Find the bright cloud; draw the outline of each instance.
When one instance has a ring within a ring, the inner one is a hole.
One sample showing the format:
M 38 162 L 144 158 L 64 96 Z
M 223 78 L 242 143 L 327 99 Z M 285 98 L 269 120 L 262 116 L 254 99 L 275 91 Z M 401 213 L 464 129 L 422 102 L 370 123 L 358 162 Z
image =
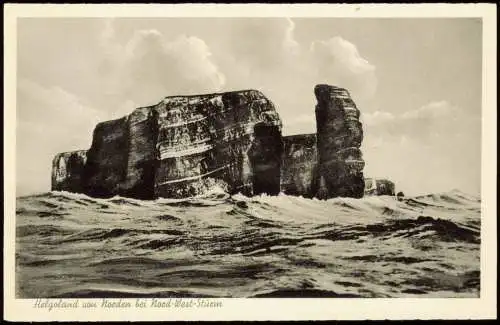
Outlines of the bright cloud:
M 90 148 L 93 129 L 98 122 L 108 119 L 109 115 L 86 105 L 76 96 L 59 87 L 44 87 L 33 81 L 22 79 L 18 81 L 17 94 L 17 119 L 16 160 L 18 191 L 19 195 L 34 191 L 47 191 L 50 187 L 51 162 L 55 154 L 60 152 Z
M 225 83 L 225 76 L 212 60 L 210 50 L 206 43 L 199 38 L 192 36 L 179 35 L 174 39 L 168 40 L 157 29 L 137 30 L 129 40 L 123 44 L 119 43 L 113 35 L 111 23 L 107 23 L 103 37 L 107 42 L 102 42 L 106 56 L 102 63 L 103 76 L 108 80 L 107 86 L 115 96 L 136 103 L 138 107 L 156 103 L 162 98 L 169 95 L 202 93 L 220 91 Z
M 225 42 L 224 51 L 215 59 L 227 78 L 226 89 L 255 88 L 263 91 L 276 105 L 283 122 L 285 134 L 293 134 L 301 132 L 315 132 L 314 107 L 316 103 L 313 92 L 314 86 L 319 83 L 326 83 L 348 88 L 356 101 L 370 98 L 374 94 L 377 84 L 375 73 L 375 66 L 363 58 L 354 44 L 340 37 L 300 44 L 295 37 L 295 23 L 290 19 L 282 18 L 280 19 L 252 19 L 236 22 L 229 32 L 231 36 Z
M 375 73 L 375 66 L 370 63 L 360 55 L 356 46 L 341 37 L 337 36 L 323 42 L 322 40 L 313 42 L 311 46 L 311 50 L 313 65 L 316 71 L 317 78 L 322 82 L 336 84 L 348 89 L 355 96 L 370 97 L 374 95 L 377 85 L 377 79 Z
M 402 114 L 402 118 L 409 119 L 409 120 L 416 119 L 433 119 L 451 115 L 457 113 L 458 113 L 458 109 L 450 104 L 449 102 L 442 100 L 444 101 L 440 101 L 432 102 L 417 109 L 406 112 Z
M 399 114 L 393 114 L 379 111 L 363 114 L 365 136 L 362 147 L 364 157 L 366 162 L 365 175 L 377 177 L 389 177 L 398 184 L 399 188 L 410 194 L 419 194 L 440 191 L 447 191 L 453 188 L 460 188 L 473 193 L 478 193 L 480 184 L 480 144 L 481 122 L 480 118 L 471 116 L 460 108 L 446 101 L 435 101 L 418 108 Z
M 284 18 L 279 19 L 266 20 L 258 19 L 250 19 L 241 23 L 234 24 L 229 32 L 231 36 L 227 41 L 226 51 L 241 64 L 253 67 L 255 70 L 264 72 L 281 68 L 285 65 L 290 64 L 293 56 L 298 54 L 299 48 L 299 44 L 295 41 L 293 33 L 295 26 L 292 20 Z
M 471 133 L 476 136 L 475 132 L 480 132 L 480 119 L 477 117 L 471 117 L 463 110 L 445 100 L 431 102 L 416 109 L 410 110 L 400 114 L 394 114 L 386 112 L 378 111 L 371 113 L 363 113 L 362 116 L 366 129 L 369 134 L 373 134 L 389 136 L 399 136 L 404 135 L 418 139 L 422 141 L 432 141 L 437 137 L 443 137 L 458 136 Z

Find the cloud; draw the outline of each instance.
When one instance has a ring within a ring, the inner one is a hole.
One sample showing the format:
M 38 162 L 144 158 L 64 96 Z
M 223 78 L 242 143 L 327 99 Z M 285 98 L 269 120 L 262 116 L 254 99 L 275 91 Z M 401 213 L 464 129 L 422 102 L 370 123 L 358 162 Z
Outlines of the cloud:
M 47 191 L 50 187 L 51 163 L 55 153 L 89 148 L 91 143 L 93 130 L 96 124 L 101 121 L 110 118 L 106 113 L 88 106 L 80 98 L 60 87 L 45 87 L 28 79 L 19 79 L 17 87 L 16 163 L 16 178 L 18 185 L 18 196 L 28 192 L 39 191 Z
M 278 18 L 274 19 L 249 19 L 236 22 L 231 27 L 230 37 L 224 41 L 225 52 L 219 53 L 216 60 L 227 78 L 227 86 L 233 89 L 256 88 L 262 91 L 275 103 L 283 122 L 285 134 L 315 131 L 315 118 L 310 118 L 310 113 L 314 114 L 316 102 L 313 91 L 315 85 L 322 82 L 348 88 L 356 102 L 368 99 L 375 93 L 377 83 L 375 66 L 363 58 L 354 44 L 338 36 L 330 39 L 299 43 L 295 35 L 296 24 L 292 19 Z M 307 117 L 299 120 L 297 116 Z
M 365 59 L 361 57 L 355 45 L 344 39 L 337 36 L 325 41 L 313 41 L 311 50 L 316 53 L 319 57 L 323 56 L 328 58 L 334 58 L 335 64 L 342 65 L 344 69 L 353 73 L 354 74 L 361 74 L 374 71 L 376 68 Z
M 86 105 L 80 98 L 60 87 L 56 86 L 44 87 L 37 83 L 27 79 L 19 79 L 17 87 L 17 116 L 21 121 L 39 124 L 49 126 L 53 126 L 57 125 L 57 128 L 47 128 L 45 132 L 64 132 L 67 130 L 74 130 L 69 135 L 81 131 L 86 130 L 108 116 L 105 112 L 100 111 Z
M 370 126 L 375 125 L 379 125 L 393 122 L 395 120 L 395 116 L 393 114 L 386 112 L 378 111 L 376 111 L 372 113 L 363 113 L 360 117 L 361 121 L 362 120 L 363 124 Z
M 453 188 L 460 188 L 473 193 L 479 192 L 480 185 L 481 155 L 481 121 L 479 117 L 470 115 L 464 110 L 445 100 L 431 102 L 415 109 L 398 114 L 393 114 L 380 111 L 362 114 L 365 135 L 362 146 L 363 153 L 366 164 L 364 175 L 378 177 L 387 177 L 396 182 L 400 189 L 409 194 L 419 194 L 443 191 L 447 191 Z
M 378 111 L 371 113 L 364 113 L 361 115 L 368 133 L 373 134 L 389 136 L 407 136 L 420 139 L 422 141 L 432 141 L 439 137 L 461 136 L 473 132 L 480 132 L 480 118 L 475 116 L 471 116 L 464 110 L 454 105 L 447 101 L 442 100 L 431 102 L 416 109 L 411 110 L 398 114 L 394 114 L 386 112 Z
M 114 36 L 112 23 L 108 23 L 102 37 L 106 40 L 104 48 L 105 56 L 101 63 L 101 71 L 104 77 L 109 81 L 107 84 L 108 90 L 115 98 L 119 97 L 135 103 L 139 106 L 154 104 L 166 96 L 170 95 L 203 93 L 220 91 L 225 83 L 225 76 L 213 61 L 210 49 L 202 39 L 193 36 L 179 35 L 174 39 L 169 40 L 164 37 L 162 33 L 154 29 L 135 31 L 131 38 L 123 44 L 119 43 Z
M 299 49 L 299 45 L 294 38 L 293 30 L 294 32 L 295 25 L 291 19 L 285 18 L 277 19 L 250 19 L 238 22 L 232 26 L 231 33 L 226 49 L 232 57 L 237 59 L 240 64 L 250 66 L 257 70 L 263 72 L 282 68 L 286 64 L 290 63 L 291 57 L 298 54 Z
M 426 120 L 438 118 L 453 114 L 458 112 L 458 109 L 450 104 L 449 102 L 443 100 L 441 101 L 432 102 L 421 107 L 417 109 L 406 112 L 402 115 L 402 118 L 411 120 L 415 120 L 419 119 L 422 120 Z
M 350 90 L 355 96 L 366 97 L 372 97 L 376 91 L 377 83 L 377 79 L 375 73 L 376 69 L 375 66 L 362 57 L 355 45 L 339 36 L 325 40 L 313 41 L 310 49 L 314 68 L 316 72 L 316 75 L 320 82 L 333 83 Z

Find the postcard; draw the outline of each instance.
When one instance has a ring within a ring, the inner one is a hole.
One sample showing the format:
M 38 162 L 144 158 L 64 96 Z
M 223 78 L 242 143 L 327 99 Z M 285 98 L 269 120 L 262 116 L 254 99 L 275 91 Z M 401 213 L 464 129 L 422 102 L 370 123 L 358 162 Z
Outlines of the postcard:
M 496 319 L 496 11 L 492 4 L 382 4 L 378 5 L 288 4 L 143 4 L 87 5 L 9 4 L 4 11 L 5 124 L 4 314 L 11 321 L 264 320 L 464 319 Z

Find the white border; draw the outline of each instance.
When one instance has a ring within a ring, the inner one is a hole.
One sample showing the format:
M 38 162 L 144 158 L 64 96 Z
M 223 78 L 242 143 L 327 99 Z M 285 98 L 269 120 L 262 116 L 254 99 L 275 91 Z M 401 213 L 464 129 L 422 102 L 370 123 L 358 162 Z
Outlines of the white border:
M 57 5 L 51 4 L 5 4 L 4 9 L 4 164 L 4 311 L 5 319 L 18 321 L 121 320 L 129 321 L 140 320 L 320 320 L 385 319 L 479 319 L 496 318 L 496 217 L 496 55 L 496 12 L 494 4 L 369 4 L 357 5 L 305 4 L 283 5 L 255 4 L 222 5 L 211 4 L 169 5 L 147 4 L 132 5 L 86 4 Z M 340 298 L 324 299 L 315 298 L 303 299 L 293 298 L 221 299 L 224 308 L 172 309 L 117 309 L 89 311 L 82 309 L 33 309 L 34 300 L 14 298 L 15 286 L 15 183 L 16 71 L 16 18 L 21 17 L 258 17 L 354 17 L 358 18 L 375 17 L 379 18 L 430 17 L 481 17 L 483 21 L 483 57 L 482 184 L 481 262 L 481 298 L 438 298 L 344 299 Z

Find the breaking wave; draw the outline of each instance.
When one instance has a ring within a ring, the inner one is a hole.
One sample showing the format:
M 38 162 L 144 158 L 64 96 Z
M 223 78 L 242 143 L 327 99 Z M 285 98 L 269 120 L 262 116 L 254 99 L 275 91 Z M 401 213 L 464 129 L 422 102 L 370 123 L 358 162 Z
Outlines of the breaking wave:
M 284 195 L 248 197 L 239 194 L 231 196 L 219 188 L 213 188 L 207 195 L 186 199 L 162 199 L 144 201 L 116 196 L 108 199 L 92 198 L 82 194 L 54 192 L 16 198 L 16 282 L 17 296 L 23 298 L 62 297 L 354 297 L 405 297 L 410 296 L 477 297 L 479 293 L 480 204 L 479 198 L 458 191 L 407 198 L 402 201 L 386 196 L 371 196 L 360 199 L 337 198 L 324 201 Z

